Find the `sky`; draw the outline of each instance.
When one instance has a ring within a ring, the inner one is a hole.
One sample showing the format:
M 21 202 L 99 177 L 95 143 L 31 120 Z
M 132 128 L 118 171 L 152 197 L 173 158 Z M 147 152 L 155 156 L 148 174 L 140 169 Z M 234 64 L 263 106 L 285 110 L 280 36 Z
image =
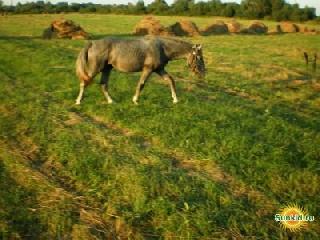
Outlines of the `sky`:
M 89 2 L 98 3 L 111 4 L 115 3 L 118 4 L 122 3 L 126 4 L 129 2 L 137 2 L 137 0 L 51 0 L 49 1 L 53 3 L 65 1 L 66 2 L 75 2 L 82 3 Z M 317 14 L 319 17 L 320 13 L 320 0 L 285 0 L 289 3 L 297 3 L 302 7 L 306 6 L 306 5 L 310 7 L 315 7 L 317 10 Z M 3 0 L 3 1 L 6 5 L 10 5 L 11 3 L 15 4 L 20 1 L 22 3 L 26 2 L 37 1 L 38 0 Z M 239 2 L 242 0 L 221 0 L 224 2 Z M 145 4 L 148 4 L 154 0 L 144 0 Z M 166 0 L 167 3 L 170 4 L 174 1 L 172 0 Z

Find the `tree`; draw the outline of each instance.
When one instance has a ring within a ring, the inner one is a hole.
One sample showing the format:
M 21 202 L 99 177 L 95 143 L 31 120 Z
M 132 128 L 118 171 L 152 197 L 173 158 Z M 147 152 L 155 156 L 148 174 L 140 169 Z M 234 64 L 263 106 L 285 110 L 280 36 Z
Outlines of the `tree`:
M 194 0 L 175 0 L 171 7 L 171 10 L 173 14 L 177 14 L 184 15 L 189 12 L 189 7 L 190 3 L 194 3 Z
M 142 0 L 138 0 L 138 1 L 135 6 L 135 13 L 137 14 L 141 14 L 145 13 L 146 9 L 145 4 L 144 6 L 144 1 Z
M 3 2 L 4 1 L 0 0 L 0 14 L 3 10 Z
M 190 4 L 189 6 L 190 10 L 189 8 L 190 15 L 196 16 L 207 15 L 209 11 L 209 8 L 207 3 L 201 1 L 199 2 L 194 4 Z
M 61 12 L 67 12 L 69 11 L 69 7 L 68 2 L 58 2 L 56 5 L 56 12 L 60 13 Z
M 271 15 L 272 9 L 272 7 L 271 0 L 243 0 L 241 4 L 242 12 L 245 17 L 253 19 L 260 18 L 262 18 L 266 16 Z
M 316 9 L 315 8 L 311 8 L 307 6 L 303 9 L 304 16 L 305 15 L 307 20 L 311 20 L 316 18 L 317 17 L 316 13 Z
M 225 6 L 223 10 L 222 11 L 222 15 L 226 17 L 234 17 L 236 13 L 236 6 L 235 8 L 234 4 L 225 4 Z
M 271 1 L 272 9 L 272 19 L 277 20 L 275 21 L 279 21 L 283 20 L 283 18 L 282 11 L 285 5 L 285 1 L 283 0 L 273 0 Z
M 151 13 L 158 14 L 166 14 L 168 12 L 169 8 L 169 7 L 165 0 L 156 0 L 154 1 L 147 6 L 147 11 Z
M 222 4 L 220 0 L 210 0 L 212 1 L 208 1 L 209 14 L 215 16 L 220 16 L 222 14 L 222 10 L 223 8 Z

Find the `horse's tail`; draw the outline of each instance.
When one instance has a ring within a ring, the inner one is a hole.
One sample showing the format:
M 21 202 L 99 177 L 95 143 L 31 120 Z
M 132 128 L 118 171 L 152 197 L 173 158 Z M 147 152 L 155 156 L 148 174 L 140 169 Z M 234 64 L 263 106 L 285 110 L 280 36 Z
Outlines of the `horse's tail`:
M 87 69 L 88 67 L 88 51 L 91 47 L 92 46 L 92 42 L 90 41 L 80 52 L 77 59 L 76 64 L 76 73 L 80 80 L 86 83 L 89 83 L 92 77 L 88 75 Z

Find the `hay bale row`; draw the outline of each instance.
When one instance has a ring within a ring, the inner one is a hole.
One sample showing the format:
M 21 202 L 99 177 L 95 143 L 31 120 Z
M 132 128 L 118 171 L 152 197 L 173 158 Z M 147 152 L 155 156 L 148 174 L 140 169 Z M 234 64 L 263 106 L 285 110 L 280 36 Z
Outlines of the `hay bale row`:
M 46 39 L 58 38 L 79 39 L 87 39 L 89 38 L 89 34 L 83 30 L 80 26 L 80 25 L 75 24 L 72 20 L 58 19 L 60 20 L 56 20 L 51 23 L 50 27 L 49 27 L 43 31 L 43 38 Z
M 289 33 L 298 33 L 298 32 L 306 34 L 318 34 L 319 32 L 315 31 L 317 30 L 313 28 L 309 29 L 308 27 L 304 26 L 300 26 L 294 23 L 288 22 L 282 22 L 274 27 L 271 31 L 267 32 L 270 34 Z
M 234 20 L 225 24 L 223 21 L 217 21 L 214 23 L 206 27 L 202 32 L 203 35 L 213 35 L 220 34 L 235 33 L 256 34 L 263 34 L 267 33 L 268 29 L 266 25 L 261 22 L 257 22 L 257 21 L 253 22 L 249 27 L 245 28 L 239 23 Z
M 172 36 L 186 36 L 213 35 L 233 33 L 254 34 L 268 34 L 291 33 L 302 32 L 306 34 L 319 34 L 319 32 L 314 29 L 310 29 L 306 27 L 302 27 L 290 22 L 283 22 L 273 28 L 268 29 L 266 25 L 261 22 L 256 21 L 252 23 L 246 28 L 236 21 L 234 20 L 230 22 L 217 21 L 214 23 L 209 25 L 202 30 L 199 30 L 195 23 L 185 20 L 180 21 L 168 27 L 163 26 L 160 21 L 151 16 L 146 16 L 135 26 L 134 33 L 136 35 L 149 35 Z M 58 38 L 81 39 L 89 39 L 89 34 L 71 20 L 62 19 L 53 21 L 49 27 L 43 31 L 43 38 L 47 39 Z
M 299 32 L 310 33 L 317 33 L 314 29 L 310 30 L 307 28 L 302 28 L 295 24 L 290 22 L 284 22 L 274 27 L 269 29 L 264 23 L 257 21 L 252 22 L 248 27 L 244 27 L 238 22 L 234 20 L 226 23 L 222 21 L 217 21 L 201 30 L 199 30 L 195 23 L 187 20 L 183 20 L 175 23 L 167 28 L 161 25 L 160 21 L 150 16 L 149 16 L 142 19 L 135 27 L 134 34 L 139 35 L 156 35 L 179 36 L 197 36 L 202 35 L 206 36 L 211 35 L 215 35 L 232 33 L 253 34 L 268 34 L 291 33 Z

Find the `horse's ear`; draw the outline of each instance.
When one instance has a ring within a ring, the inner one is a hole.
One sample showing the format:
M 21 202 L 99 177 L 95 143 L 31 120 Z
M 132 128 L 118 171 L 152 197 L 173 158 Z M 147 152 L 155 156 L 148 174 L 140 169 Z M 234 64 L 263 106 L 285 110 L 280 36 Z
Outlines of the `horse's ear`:
M 202 45 L 200 44 L 198 44 L 197 47 L 200 51 L 202 49 Z

